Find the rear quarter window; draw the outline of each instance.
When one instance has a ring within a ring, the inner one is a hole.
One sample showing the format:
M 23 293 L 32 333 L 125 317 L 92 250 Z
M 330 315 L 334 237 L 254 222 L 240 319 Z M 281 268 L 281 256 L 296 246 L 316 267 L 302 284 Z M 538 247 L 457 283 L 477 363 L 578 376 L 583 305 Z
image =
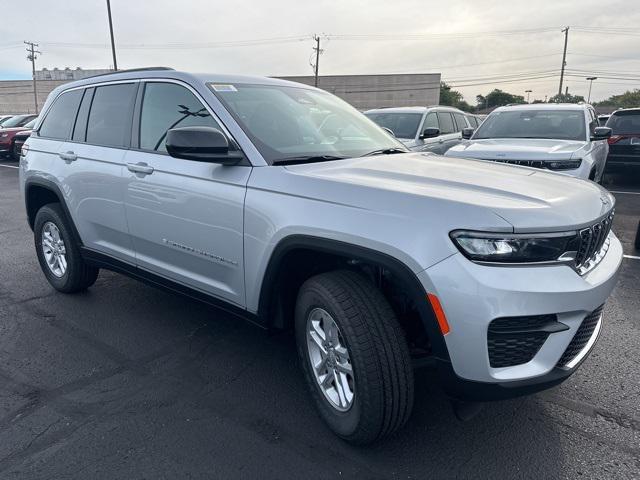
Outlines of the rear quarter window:
M 62 94 L 58 96 L 49 110 L 38 132 L 39 136 L 55 139 L 64 140 L 68 138 L 73 122 L 74 123 L 76 114 L 82 95 L 82 90 L 74 90 Z

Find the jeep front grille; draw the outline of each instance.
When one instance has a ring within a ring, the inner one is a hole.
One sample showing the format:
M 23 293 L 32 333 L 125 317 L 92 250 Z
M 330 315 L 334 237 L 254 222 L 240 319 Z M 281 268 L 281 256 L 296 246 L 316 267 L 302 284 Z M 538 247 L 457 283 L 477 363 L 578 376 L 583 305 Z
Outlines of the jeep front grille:
M 612 226 L 614 215 L 613 209 L 603 220 L 579 231 L 579 246 L 575 258 L 575 262 L 576 268 L 581 275 L 586 273 L 595 267 L 602 259 L 608 250 L 610 241 L 608 237 Z

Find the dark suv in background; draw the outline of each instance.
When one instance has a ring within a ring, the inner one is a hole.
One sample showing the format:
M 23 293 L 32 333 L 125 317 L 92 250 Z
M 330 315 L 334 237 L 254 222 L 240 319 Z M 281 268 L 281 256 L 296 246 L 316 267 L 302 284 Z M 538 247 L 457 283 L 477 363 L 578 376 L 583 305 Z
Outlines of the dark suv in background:
M 613 113 L 605 125 L 612 129 L 612 134 L 608 141 L 609 143 L 609 152 L 607 160 L 607 171 L 615 171 L 630 168 L 640 168 L 640 108 L 633 108 L 618 110 Z

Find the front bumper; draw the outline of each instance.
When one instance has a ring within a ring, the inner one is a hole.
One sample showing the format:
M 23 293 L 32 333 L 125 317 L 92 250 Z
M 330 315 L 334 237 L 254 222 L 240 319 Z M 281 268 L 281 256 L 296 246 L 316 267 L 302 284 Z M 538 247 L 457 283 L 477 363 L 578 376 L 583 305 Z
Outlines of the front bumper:
M 612 232 L 609 250 L 598 266 L 582 277 L 566 265 L 539 266 L 533 267 L 486 266 L 473 263 L 460 254 L 454 255 L 417 275 L 427 291 L 438 296 L 451 329 L 444 337 L 449 359 L 438 360 L 438 368 L 447 390 L 455 396 L 475 399 L 504 398 L 521 395 L 553 386 L 571 375 L 589 352 L 582 352 L 569 368 L 557 365 L 585 318 L 605 302 L 615 285 L 622 256 L 622 245 Z M 518 316 L 557 315 L 557 320 L 570 328 L 549 335 L 532 359 L 522 364 L 496 368 L 491 366 L 488 347 L 488 328 L 493 319 Z M 595 339 L 600 329 L 601 322 L 593 335 Z

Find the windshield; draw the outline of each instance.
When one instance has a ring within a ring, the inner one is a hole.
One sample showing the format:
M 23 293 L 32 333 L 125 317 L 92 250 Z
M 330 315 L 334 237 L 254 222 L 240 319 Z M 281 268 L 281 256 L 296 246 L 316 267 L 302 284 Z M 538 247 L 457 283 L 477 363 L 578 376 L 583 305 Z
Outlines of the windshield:
M 608 121 L 606 125 L 607 127 L 612 128 L 612 133 L 615 135 L 636 134 L 640 134 L 640 110 L 635 111 L 619 112 L 613 114 Z
M 4 128 L 20 127 L 22 126 L 26 123 L 30 121 L 33 117 L 28 115 L 20 115 L 11 118 L 1 125 Z
M 397 138 L 408 139 L 412 139 L 416 137 L 422 117 L 422 113 L 401 113 L 379 112 L 373 112 L 364 114 L 369 118 L 382 127 L 390 129 Z
M 580 110 L 509 110 L 492 112 L 480 126 L 474 135 L 472 139 L 508 138 L 528 138 L 547 139 L 586 140 L 585 114 Z
M 344 101 L 328 93 L 304 88 L 275 85 L 251 85 L 245 84 L 231 85 L 209 84 L 212 90 L 234 117 L 268 163 L 303 157 L 328 157 L 325 159 L 354 157 L 361 156 L 370 152 L 383 149 L 404 148 L 398 141 Z

